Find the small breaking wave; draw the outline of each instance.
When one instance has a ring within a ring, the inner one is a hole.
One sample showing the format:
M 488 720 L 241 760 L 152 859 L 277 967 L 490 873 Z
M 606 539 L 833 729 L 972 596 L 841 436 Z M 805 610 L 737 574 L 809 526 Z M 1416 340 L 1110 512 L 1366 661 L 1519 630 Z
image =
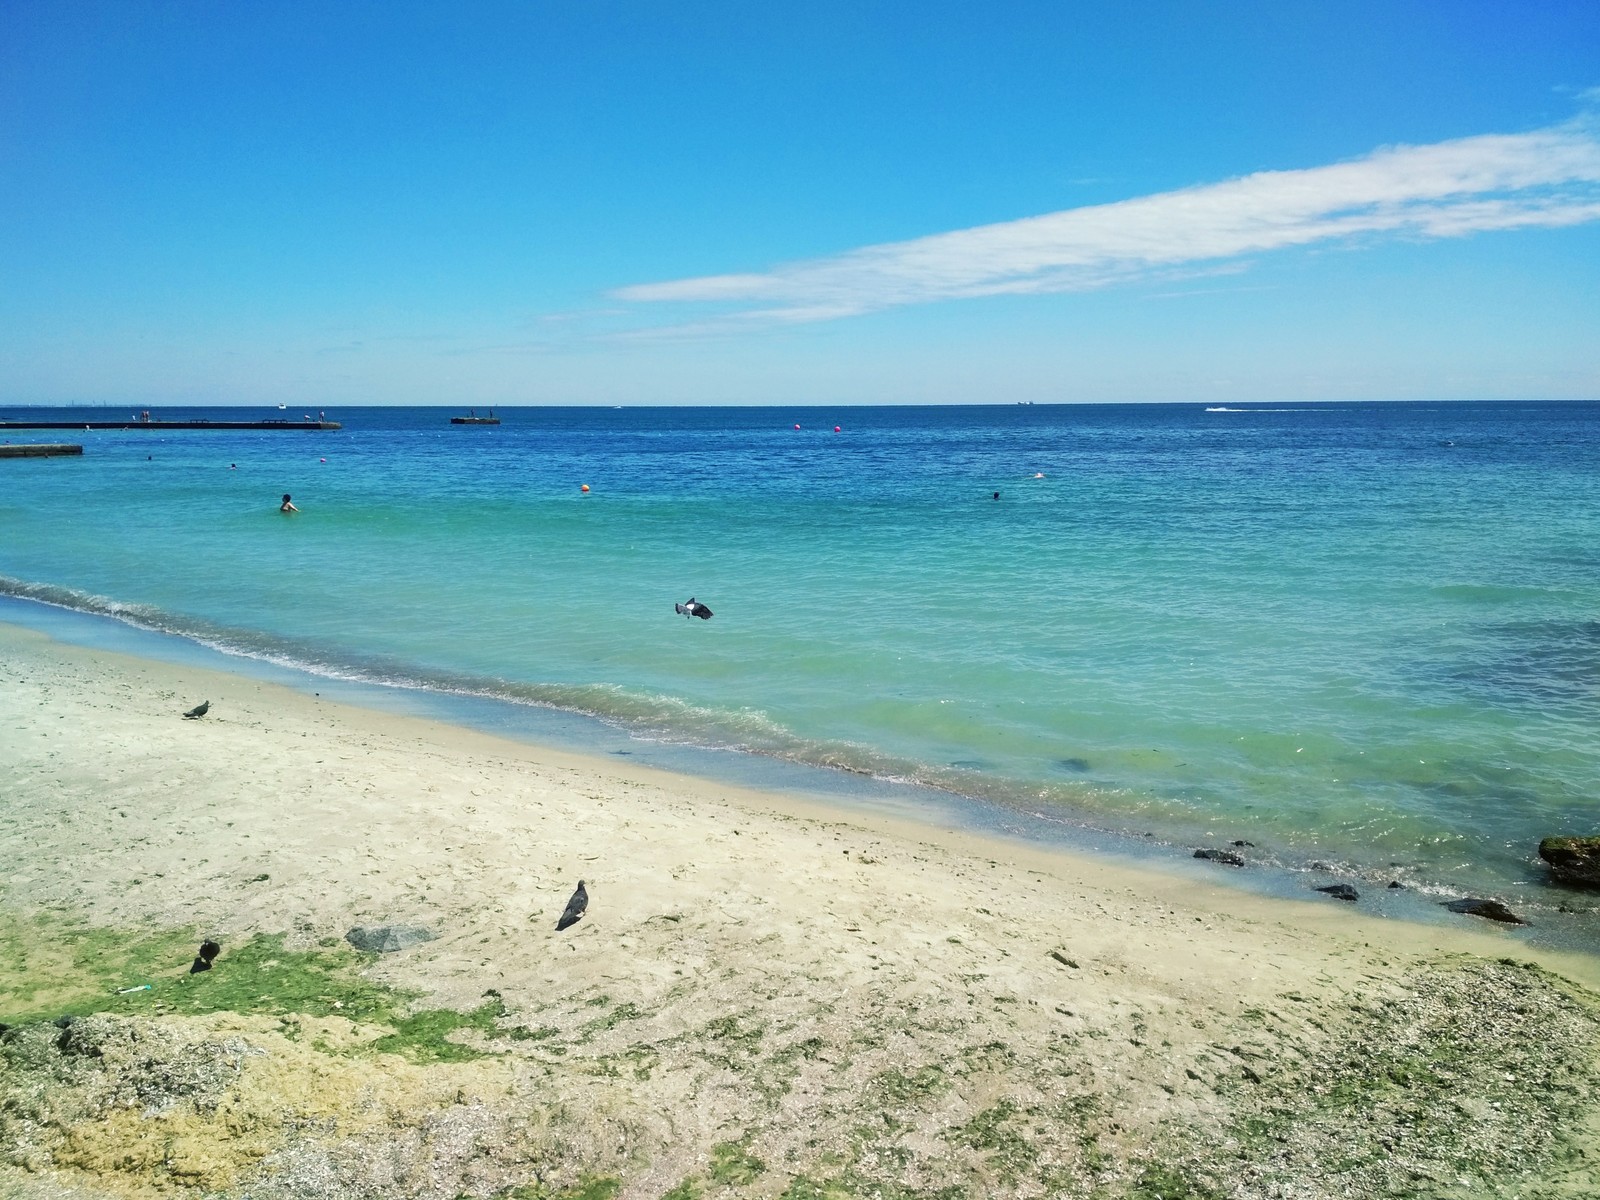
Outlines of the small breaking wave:
M 981 800 L 1019 812 L 1045 802 L 1064 823 L 1090 823 L 1095 797 L 1108 798 L 1115 790 L 1081 783 L 1040 785 L 1008 779 L 962 765 L 936 765 L 888 754 L 858 742 L 804 738 L 757 708 L 720 709 L 679 698 L 602 683 L 527 682 L 424 667 L 380 656 L 354 656 L 339 650 L 258 630 L 247 630 L 142 604 L 120 601 L 73 588 L 0 577 L 0 595 L 112 619 L 141 630 L 182 638 L 221 653 L 342 682 L 491 700 L 578 714 L 620 729 L 637 738 L 658 743 L 756 755 Z

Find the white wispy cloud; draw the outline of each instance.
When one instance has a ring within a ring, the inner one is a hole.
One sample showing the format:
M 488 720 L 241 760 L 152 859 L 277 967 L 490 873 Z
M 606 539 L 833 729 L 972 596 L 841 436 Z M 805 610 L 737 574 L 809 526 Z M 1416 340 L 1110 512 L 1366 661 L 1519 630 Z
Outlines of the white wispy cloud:
M 1385 235 L 1451 239 L 1485 231 L 1570 225 L 1600 219 L 1600 141 L 1594 119 L 1585 118 L 1523 134 L 1476 136 L 1427 145 L 1385 147 L 1359 159 L 1308 169 L 1260 172 L 1228 181 L 883 244 L 745 274 L 718 275 L 626 286 L 612 295 L 631 303 L 709 304 L 718 307 L 710 327 L 820 321 L 942 299 L 1085 290 L 1208 267 L 1273 250 Z

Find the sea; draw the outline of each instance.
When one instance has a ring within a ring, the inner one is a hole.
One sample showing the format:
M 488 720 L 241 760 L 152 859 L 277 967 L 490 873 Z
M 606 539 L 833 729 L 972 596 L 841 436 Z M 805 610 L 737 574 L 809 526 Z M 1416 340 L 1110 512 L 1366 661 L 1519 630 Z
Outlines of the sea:
M 1236 847 L 1247 867 L 1202 869 L 1291 891 L 1339 881 L 1416 904 L 1488 894 L 1600 946 L 1580 896 L 1548 884 L 1535 850 L 1542 836 L 1600 831 L 1600 403 L 1400 403 L 496 408 L 499 425 L 452 425 L 464 408 L 355 407 L 326 412 L 341 430 L 0 432 L 0 441 L 81 441 L 83 457 L 0 460 L 0 617 L 149 652 L 149 642 L 200 648 L 242 670 L 286 673 L 308 690 L 342 683 L 536 740 L 543 736 L 759 783 L 792 783 L 978 821 L 1018 837 L 1085 842 L 1177 861 L 1204 847 Z M 299 419 L 306 410 L 166 409 L 156 419 Z M 0 419 L 114 421 L 126 410 L 10 408 Z M 693 596 L 715 614 L 704 621 L 674 611 Z

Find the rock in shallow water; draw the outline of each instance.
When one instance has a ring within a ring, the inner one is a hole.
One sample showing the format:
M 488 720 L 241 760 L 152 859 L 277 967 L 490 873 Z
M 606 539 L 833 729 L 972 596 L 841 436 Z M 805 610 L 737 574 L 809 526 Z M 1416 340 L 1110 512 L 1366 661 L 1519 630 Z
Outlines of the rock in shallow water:
M 1354 902 L 1359 899 L 1359 894 L 1356 888 L 1348 884 L 1341 883 L 1333 885 L 1319 887 L 1315 889 L 1343 901 Z
M 1504 923 L 1521 925 L 1527 923 L 1501 902 L 1492 899 L 1464 898 L 1459 900 L 1442 902 L 1443 906 L 1453 912 L 1479 916 Z
M 1549 865 L 1553 876 L 1558 882 L 1585 887 L 1600 888 L 1600 837 L 1546 837 L 1539 843 L 1539 854 Z
M 434 940 L 436 935 L 424 927 L 408 925 L 389 925 L 374 927 L 354 927 L 346 933 L 345 938 L 356 949 L 369 952 L 390 953 L 424 942 Z
M 1235 866 L 1242 866 L 1246 864 L 1243 857 L 1231 851 L 1212 848 L 1195 849 L 1193 857 Z

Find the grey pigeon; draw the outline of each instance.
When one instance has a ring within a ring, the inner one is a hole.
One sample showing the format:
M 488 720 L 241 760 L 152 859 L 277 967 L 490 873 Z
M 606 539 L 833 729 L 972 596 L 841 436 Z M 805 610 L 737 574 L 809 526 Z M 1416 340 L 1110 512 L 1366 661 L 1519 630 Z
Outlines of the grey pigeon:
M 692 597 L 685 603 L 675 603 L 675 612 L 686 617 L 696 617 L 709 620 L 713 615 L 712 609 Z
M 185 719 L 197 719 L 203 717 L 209 711 L 209 700 L 182 714 Z
M 569 900 L 556 926 L 557 931 L 562 931 L 577 923 L 585 913 L 588 903 L 588 896 L 585 886 L 584 881 L 580 880 L 575 891 Z

